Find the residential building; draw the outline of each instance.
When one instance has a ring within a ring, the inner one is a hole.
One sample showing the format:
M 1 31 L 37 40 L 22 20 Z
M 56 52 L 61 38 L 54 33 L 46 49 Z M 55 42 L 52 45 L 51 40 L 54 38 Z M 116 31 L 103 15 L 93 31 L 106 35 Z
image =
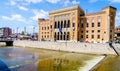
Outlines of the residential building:
M 0 37 L 4 36 L 3 35 L 3 28 L 0 28 Z
M 117 26 L 115 29 L 115 40 L 119 40 L 120 42 L 120 26 Z
M 71 6 L 73 7 L 61 8 L 63 9 L 54 10 L 49 12 L 50 19 L 48 20 L 44 20 L 46 19 L 40 18 L 38 19 L 39 29 L 39 34 L 38 39 L 41 40 L 41 39 L 48 40 L 65 41 L 81 41 L 98 42 L 105 42 L 114 41 L 114 36 L 115 20 L 116 12 L 116 8 L 111 6 L 106 6 L 108 7 L 103 8 L 101 12 L 92 13 L 88 14 L 85 14 L 84 10 L 78 6 Z
M 2 27 L 4 28 L 0 28 L 0 37 L 10 37 L 8 36 L 12 34 L 12 32 L 11 28 L 7 27 Z

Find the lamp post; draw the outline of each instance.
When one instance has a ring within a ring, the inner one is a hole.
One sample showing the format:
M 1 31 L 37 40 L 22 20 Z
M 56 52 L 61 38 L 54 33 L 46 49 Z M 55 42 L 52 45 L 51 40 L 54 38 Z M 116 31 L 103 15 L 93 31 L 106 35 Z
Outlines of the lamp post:
M 34 36 L 35 28 L 33 25 L 33 39 L 34 41 Z
M 18 36 L 18 31 L 19 27 L 17 27 L 17 30 L 16 35 L 17 33 L 16 38 L 17 40 Z

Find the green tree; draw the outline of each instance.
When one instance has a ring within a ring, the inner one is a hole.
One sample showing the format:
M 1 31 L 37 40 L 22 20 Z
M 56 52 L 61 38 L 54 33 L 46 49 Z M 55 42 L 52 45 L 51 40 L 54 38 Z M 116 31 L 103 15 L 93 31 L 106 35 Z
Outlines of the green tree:
M 25 33 L 26 32 L 22 31 L 21 35 L 25 35 Z

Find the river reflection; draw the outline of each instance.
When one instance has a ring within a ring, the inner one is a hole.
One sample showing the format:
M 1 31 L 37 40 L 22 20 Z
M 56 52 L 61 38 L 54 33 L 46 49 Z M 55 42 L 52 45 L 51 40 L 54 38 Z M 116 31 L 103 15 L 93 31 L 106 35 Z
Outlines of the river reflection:
M 61 58 L 53 58 L 55 59 L 50 59 L 39 61 L 38 66 L 38 71 L 79 71 L 79 67 L 83 65 L 84 65 L 84 63 L 80 61 L 73 60 Z
M 100 66 L 99 66 L 94 70 L 92 71 L 120 71 L 120 56 L 111 56 L 113 55 L 109 56 L 105 59 L 106 60 L 102 62 Z
M 0 48 L 0 60 L 2 60 L 8 67 L 9 69 L 10 67 L 11 71 L 80 71 L 80 68 L 85 66 L 86 65 L 86 61 L 88 61 L 93 59 L 98 56 L 94 55 L 90 55 L 82 54 L 72 53 L 62 52 L 54 51 L 39 49 L 32 48 L 28 48 L 14 47 L 16 48 L 10 47 L 5 48 L 7 47 L 3 48 Z

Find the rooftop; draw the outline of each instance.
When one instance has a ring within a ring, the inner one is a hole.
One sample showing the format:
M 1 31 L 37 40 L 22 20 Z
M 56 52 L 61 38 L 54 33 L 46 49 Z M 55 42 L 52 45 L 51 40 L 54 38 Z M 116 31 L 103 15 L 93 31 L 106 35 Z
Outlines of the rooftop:
M 106 12 L 104 12 L 92 12 L 94 13 L 89 13 L 85 15 L 87 16 L 91 15 L 102 14 Z
M 116 10 L 118 9 L 112 6 L 106 6 L 108 7 L 104 7 L 103 9 L 108 8 L 112 8 Z
M 81 6 L 76 5 L 74 6 L 69 7 L 58 9 L 54 10 L 49 12 L 49 14 L 52 14 L 62 12 L 66 11 L 79 9 L 83 11 L 84 12 L 82 8 L 79 7 Z

